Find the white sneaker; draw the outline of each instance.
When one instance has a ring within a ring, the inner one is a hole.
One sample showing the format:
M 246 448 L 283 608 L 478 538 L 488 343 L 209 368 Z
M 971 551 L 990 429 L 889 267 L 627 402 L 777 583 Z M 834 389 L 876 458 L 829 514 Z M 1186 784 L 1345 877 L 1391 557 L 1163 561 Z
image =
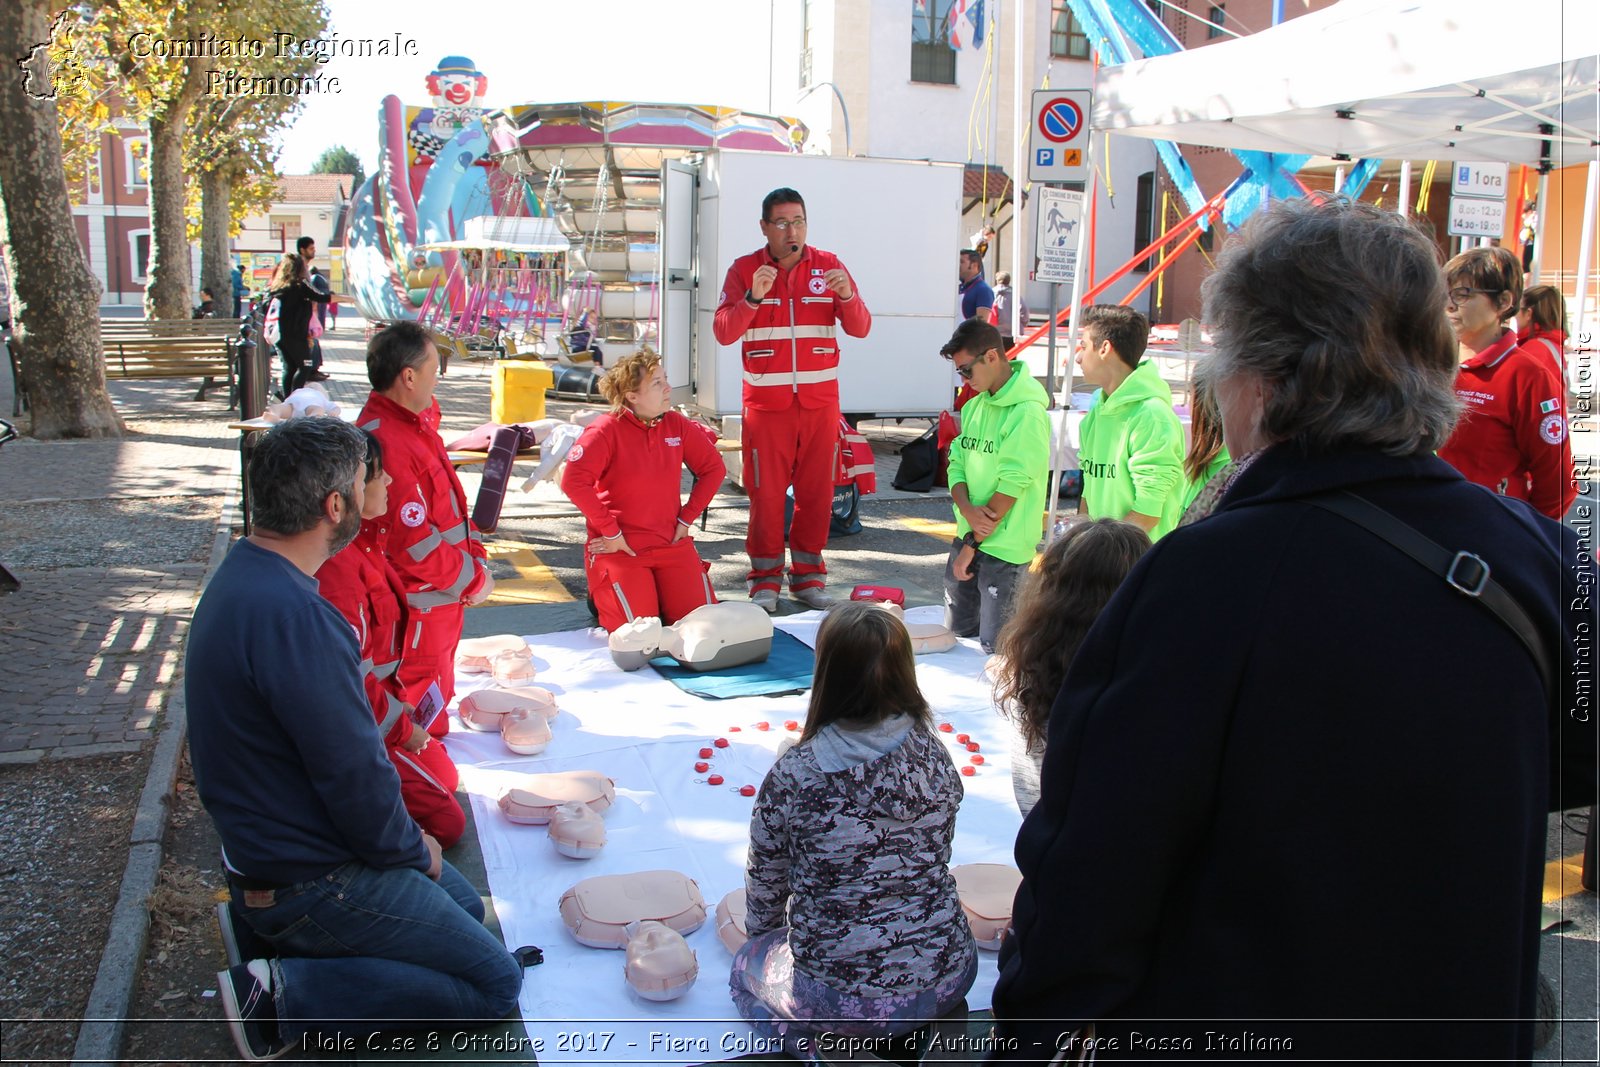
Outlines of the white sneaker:
M 837 603 L 836 599 L 826 594 L 824 588 L 814 587 L 808 587 L 791 591 L 791 597 L 795 600 L 808 608 L 816 610 L 824 610 Z
M 761 589 L 751 594 L 750 601 L 760 607 L 770 614 L 776 613 L 778 606 L 778 595 L 776 591 L 769 589 Z

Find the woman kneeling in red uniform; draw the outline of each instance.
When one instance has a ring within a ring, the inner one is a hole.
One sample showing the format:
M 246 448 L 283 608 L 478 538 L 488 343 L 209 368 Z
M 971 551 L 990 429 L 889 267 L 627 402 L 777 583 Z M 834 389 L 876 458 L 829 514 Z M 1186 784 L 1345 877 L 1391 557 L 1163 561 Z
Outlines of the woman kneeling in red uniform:
M 383 471 L 380 443 L 372 433 L 366 432 L 368 452 L 361 527 L 353 542 L 325 562 L 316 575 L 320 591 L 356 630 L 365 671 L 363 685 L 376 717 L 387 753 L 399 776 L 404 806 L 422 830 L 436 838 L 444 849 L 453 846 L 464 833 L 465 816 L 453 793 L 459 781 L 457 768 L 444 746 L 413 720 L 413 709 L 401 699 L 397 676 L 407 615 L 404 587 L 381 550 L 374 521 L 387 513 L 389 475 Z
M 609 633 L 635 618 L 656 616 L 669 625 L 699 606 L 717 602 L 692 539 L 692 524 L 706 507 L 725 475 L 725 465 L 705 429 L 671 408 L 671 392 L 660 357 L 646 347 L 608 370 L 599 388 L 614 410 L 589 426 L 569 452 L 561 488 L 587 518 L 586 578 L 602 625 Z M 686 464 L 696 479 L 686 505 L 680 501 L 681 471 Z

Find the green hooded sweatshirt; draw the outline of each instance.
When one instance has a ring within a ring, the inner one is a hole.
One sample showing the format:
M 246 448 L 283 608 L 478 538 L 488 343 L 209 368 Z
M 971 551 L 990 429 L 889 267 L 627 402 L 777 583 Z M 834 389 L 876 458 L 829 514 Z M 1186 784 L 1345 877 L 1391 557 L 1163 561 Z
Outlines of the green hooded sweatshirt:
M 996 492 L 1017 498 L 991 535 L 980 542 L 982 552 L 1011 564 L 1026 564 L 1032 560 L 1043 535 L 1047 498 L 1050 437 L 1046 393 L 1021 361 L 1011 361 L 1012 375 L 997 394 L 979 393 L 961 408 L 961 433 L 951 442 L 948 478 L 951 487 L 964 482 L 973 505 L 985 506 Z M 955 509 L 958 537 L 971 529 L 959 509 Z
M 1083 474 L 1083 510 L 1091 518 L 1123 519 L 1130 511 L 1159 519 L 1150 536 L 1154 541 L 1173 529 L 1181 517 L 1185 484 L 1183 461 L 1185 449 L 1182 426 L 1173 408 L 1171 390 L 1160 377 L 1152 361 L 1143 361 L 1109 397 L 1099 390 L 1080 428 L 1080 464 Z

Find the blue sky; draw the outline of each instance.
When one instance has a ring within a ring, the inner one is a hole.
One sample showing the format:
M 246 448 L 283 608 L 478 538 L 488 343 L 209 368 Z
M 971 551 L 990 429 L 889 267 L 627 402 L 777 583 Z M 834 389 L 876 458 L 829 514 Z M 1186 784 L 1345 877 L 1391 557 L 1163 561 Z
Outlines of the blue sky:
M 796 18 L 799 0 L 465 0 L 425 3 L 419 0 L 330 0 L 330 34 L 342 39 L 416 39 L 417 55 L 394 58 L 335 56 L 324 65 L 323 75 L 339 77 L 340 93 L 310 96 L 283 140 L 282 173 L 305 173 L 325 148 L 342 143 L 360 156 L 369 174 L 375 169 L 378 147 L 376 118 L 383 96 L 393 93 L 408 105 L 429 104 L 424 78 L 444 55 L 466 56 L 490 79 L 485 101 L 491 108 L 516 103 L 603 99 L 716 104 L 767 112 L 769 18 Z

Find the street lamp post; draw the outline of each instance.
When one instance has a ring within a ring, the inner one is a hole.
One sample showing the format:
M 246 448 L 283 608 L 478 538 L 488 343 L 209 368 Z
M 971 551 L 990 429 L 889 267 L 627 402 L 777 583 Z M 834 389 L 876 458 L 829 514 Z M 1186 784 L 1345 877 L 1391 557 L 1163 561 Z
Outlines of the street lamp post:
M 826 87 L 831 90 L 840 107 L 843 119 L 847 156 L 852 155 L 850 125 L 848 110 L 838 87 L 832 81 L 822 81 L 813 83 L 801 92 L 796 99 L 797 103 L 804 99 L 818 88 Z

